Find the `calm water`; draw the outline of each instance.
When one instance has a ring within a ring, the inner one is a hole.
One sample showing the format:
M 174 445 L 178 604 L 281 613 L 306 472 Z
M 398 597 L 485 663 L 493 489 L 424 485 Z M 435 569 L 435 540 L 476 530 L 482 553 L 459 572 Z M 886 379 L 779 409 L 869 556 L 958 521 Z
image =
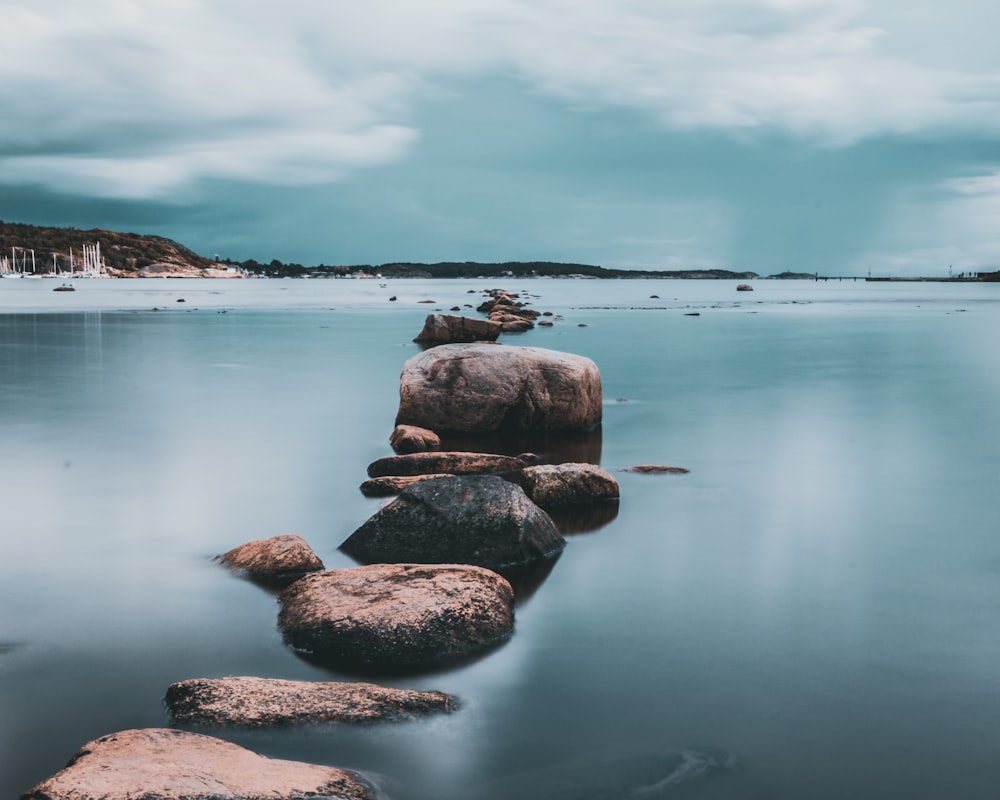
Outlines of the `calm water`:
M 575 535 L 545 581 L 518 606 L 515 636 L 503 648 L 462 669 L 383 682 L 454 693 L 464 704 L 456 715 L 382 726 L 215 733 L 266 755 L 343 766 L 375 774 L 395 800 L 685 798 L 795 800 L 802 798 L 996 798 L 1000 772 L 1000 509 L 995 493 L 1000 457 L 1000 285 L 755 282 L 755 292 L 737 295 L 733 282 L 607 282 L 538 280 L 503 283 L 565 319 L 506 341 L 585 354 L 601 367 L 606 399 L 600 463 L 621 481 L 619 516 L 600 530 Z M 491 281 L 108 281 L 78 282 L 76 293 L 51 293 L 51 281 L 0 281 L 0 502 L 4 552 L 0 571 L 0 797 L 13 797 L 61 768 L 84 741 L 118 730 L 169 724 L 161 702 L 168 683 L 186 678 L 245 674 L 317 681 L 346 677 L 302 661 L 280 642 L 273 596 L 219 568 L 210 557 L 248 540 L 287 532 L 304 536 L 331 569 L 353 565 L 335 548 L 379 506 L 358 492 L 368 462 L 387 454 L 401 367 L 428 310 L 475 303 Z M 686 476 L 640 476 L 620 471 L 639 462 L 689 467 Z

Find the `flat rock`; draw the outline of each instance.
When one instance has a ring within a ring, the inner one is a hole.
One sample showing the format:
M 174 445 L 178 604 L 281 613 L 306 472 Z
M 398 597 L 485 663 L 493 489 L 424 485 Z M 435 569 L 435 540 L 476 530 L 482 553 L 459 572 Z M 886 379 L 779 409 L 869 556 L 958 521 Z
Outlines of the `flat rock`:
M 368 477 L 429 475 L 434 473 L 456 475 L 483 474 L 501 474 L 517 472 L 529 463 L 519 456 L 513 456 L 461 451 L 415 453 L 380 458 L 370 464 L 367 469 Z
M 538 505 L 545 508 L 618 499 L 620 495 L 618 483 L 609 473 L 594 464 L 580 463 L 566 463 L 553 465 L 542 465 L 527 467 L 521 472 L 518 481 L 528 496 Z
M 390 445 L 397 454 L 406 454 L 439 450 L 441 445 L 440 437 L 434 431 L 415 426 L 405 425 L 397 425 L 390 436 L 389 441 Z
M 304 763 L 266 758 L 236 745 L 213 737 L 173 729 L 139 729 L 110 734 L 87 743 L 75 754 L 66 768 L 29 790 L 20 800 L 304 800 L 308 798 L 336 798 L 340 800 L 367 800 L 375 797 L 375 790 L 358 775 L 341 769 Z
M 485 344 L 449 344 L 433 348 L 414 356 L 405 362 L 400 379 L 400 402 L 395 424 L 411 424 L 439 431 L 480 433 L 503 432 L 589 430 L 602 420 L 602 394 L 600 374 L 593 361 L 581 356 L 540 348 Z
M 407 487 L 424 480 L 442 477 L 450 477 L 450 473 L 434 473 L 426 475 L 400 476 L 383 476 L 366 480 L 359 487 L 361 492 L 368 497 L 386 497 L 398 495 Z
M 424 692 L 387 688 L 372 683 L 295 681 L 250 677 L 227 677 L 218 679 L 191 679 L 172 684 L 167 690 L 165 702 L 173 720 L 178 723 L 209 725 L 231 725 L 248 727 L 295 724 L 340 723 L 366 723 L 387 720 L 407 719 L 433 712 L 450 712 L 457 709 L 457 702 L 449 695 L 439 692 Z
M 424 563 L 471 564 L 496 570 L 531 564 L 558 555 L 566 543 L 547 514 L 527 497 L 520 487 L 497 476 L 451 476 L 421 481 L 403 490 L 397 498 L 380 509 L 339 546 L 341 550 L 362 563 Z
M 454 315 L 435 313 L 427 316 L 423 328 L 414 340 L 417 343 L 435 345 L 460 342 L 496 341 L 502 329 L 500 324 L 493 321 Z
M 301 537 L 287 534 L 273 537 L 268 539 L 251 541 L 232 549 L 221 556 L 220 560 L 236 572 L 256 581 L 277 585 L 286 585 L 308 573 L 323 570 L 324 564 Z
M 480 567 L 461 565 L 377 564 L 369 566 L 323 572 L 302 578 L 280 593 L 278 625 L 290 647 L 325 661 L 385 671 L 403 671 L 433 668 L 466 660 L 505 642 L 513 630 L 513 589 L 503 577 Z

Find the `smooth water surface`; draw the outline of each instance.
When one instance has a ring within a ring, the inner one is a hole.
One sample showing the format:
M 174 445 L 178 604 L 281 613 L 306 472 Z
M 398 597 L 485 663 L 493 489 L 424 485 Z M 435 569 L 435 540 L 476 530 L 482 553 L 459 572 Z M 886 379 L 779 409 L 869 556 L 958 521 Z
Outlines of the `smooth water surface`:
M 600 461 L 622 484 L 619 516 L 599 530 L 574 535 L 546 580 L 518 606 L 514 638 L 485 658 L 456 670 L 382 682 L 454 693 L 463 703 L 456 714 L 390 725 L 212 732 L 264 754 L 363 770 L 397 800 L 519 797 L 564 800 L 632 798 L 996 798 L 1000 772 L 1000 513 L 994 491 L 1000 468 L 1000 285 L 760 282 L 737 296 L 733 282 L 536 280 L 505 285 L 559 316 L 555 324 L 504 341 L 580 353 L 598 362 L 606 392 Z M 48 281 L 0 281 L 0 498 L 4 552 L 0 572 L 0 797 L 14 797 L 56 771 L 88 740 L 117 730 L 169 725 L 161 700 L 168 684 L 184 678 L 247 675 L 313 680 L 358 679 L 303 662 L 280 641 L 273 595 L 224 571 L 211 558 L 242 542 L 286 532 L 304 536 L 331 569 L 353 565 L 336 547 L 380 505 L 357 491 L 369 462 L 388 453 L 400 372 L 427 311 L 476 304 L 495 281 L 218 281 L 92 281 L 53 295 Z M 622 469 L 648 463 L 688 467 L 688 475 L 635 475 Z

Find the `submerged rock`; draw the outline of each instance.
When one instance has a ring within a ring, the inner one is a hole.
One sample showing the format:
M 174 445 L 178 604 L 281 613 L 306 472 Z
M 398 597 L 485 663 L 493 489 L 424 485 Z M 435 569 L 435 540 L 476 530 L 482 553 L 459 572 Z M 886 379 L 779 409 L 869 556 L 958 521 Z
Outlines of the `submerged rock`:
M 396 423 L 416 425 L 438 431 L 485 433 L 496 432 L 587 430 L 597 425 L 602 419 L 602 395 L 600 374 L 594 362 L 584 357 L 540 348 L 484 344 L 450 344 L 433 348 L 411 358 L 404 364 L 400 381 L 400 401 Z
M 689 470 L 681 467 L 660 465 L 638 465 L 627 467 L 622 471 L 643 474 L 687 474 Z
M 618 499 L 620 494 L 617 481 L 607 472 L 594 464 L 580 463 L 565 463 L 556 465 L 542 465 L 527 467 L 521 472 L 518 481 L 529 497 L 542 508 L 546 508 Z
M 290 646 L 324 661 L 385 671 L 401 671 L 432 668 L 465 660 L 507 641 L 514 627 L 513 589 L 501 575 L 479 567 L 460 565 L 380 564 L 308 575 L 280 593 L 278 625 Z
M 523 456 L 508 456 L 484 453 L 459 451 L 427 452 L 385 457 L 378 459 L 370 464 L 367 470 L 369 477 L 429 475 L 434 473 L 454 475 L 489 474 L 501 474 L 517 472 L 529 463 Z
M 306 574 L 324 569 L 323 563 L 304 540 L 298 536 L 285 534 L 266 539 L 251 541 L 232 549 L 219 557 L 220 561 L 238 573 L 258 582 L 281 586 L 289 584 Z
M 457 709 L 457 702 L 449 695 L 439 692 L 422 692 L 388 688 L 369 683 L 292 681 L 251 677 L 227 677 L 218 679 L 191 679 L 172 684 L 167 690 L 165 702 L 173 720 L 179 723 L 213 725 L 257 726 L 327 723 L 365 723 L 386 720 L 404 719 L 433 712 L 450 712 Z
M 389 441 L 390 445 L 397 454 L 407 454 L 439 450 L 441 445 L 440 437 L 434 431 L 415 426 L 405 425 L 397 425 L 390 436 Z
M 370 800 L 376 796 L 373 787 L 355 773 L 331 767 L 267 758 L 231 743 L 210 736 L 170 729 L 139 729 L 110 734 L 87 743 L 75 754 L 66 768 L 29 790 L 20 800 L 293 800 L 297 798 L 320 797 L 341 800 Z
M 403 490 L 397 498 L 379 510 L 339 546 L 341 550 L 362 563 L 428 563 L 471 564 L 496 570 L 529 564 L 558 555 L 566 543 L 547 514 L 528 498 L 520 487 L 496 476 L 451 476 L 422 481 Z

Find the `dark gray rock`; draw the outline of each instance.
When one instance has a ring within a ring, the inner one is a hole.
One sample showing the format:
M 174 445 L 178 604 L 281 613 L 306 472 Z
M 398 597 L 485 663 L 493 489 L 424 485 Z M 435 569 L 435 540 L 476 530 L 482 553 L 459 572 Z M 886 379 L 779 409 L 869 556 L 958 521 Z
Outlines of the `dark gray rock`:
M 403 490 L 397 498 L 382 508 L 341 544 L 340 549 L 362 563 L 401 563 L 472 564 L 498 570 L 533 563 L 557 555 L 564 547 L 565 541 L 547 514 L 528 498 L 520 487 L 495 476 L 452 476 L 421 481 Z

